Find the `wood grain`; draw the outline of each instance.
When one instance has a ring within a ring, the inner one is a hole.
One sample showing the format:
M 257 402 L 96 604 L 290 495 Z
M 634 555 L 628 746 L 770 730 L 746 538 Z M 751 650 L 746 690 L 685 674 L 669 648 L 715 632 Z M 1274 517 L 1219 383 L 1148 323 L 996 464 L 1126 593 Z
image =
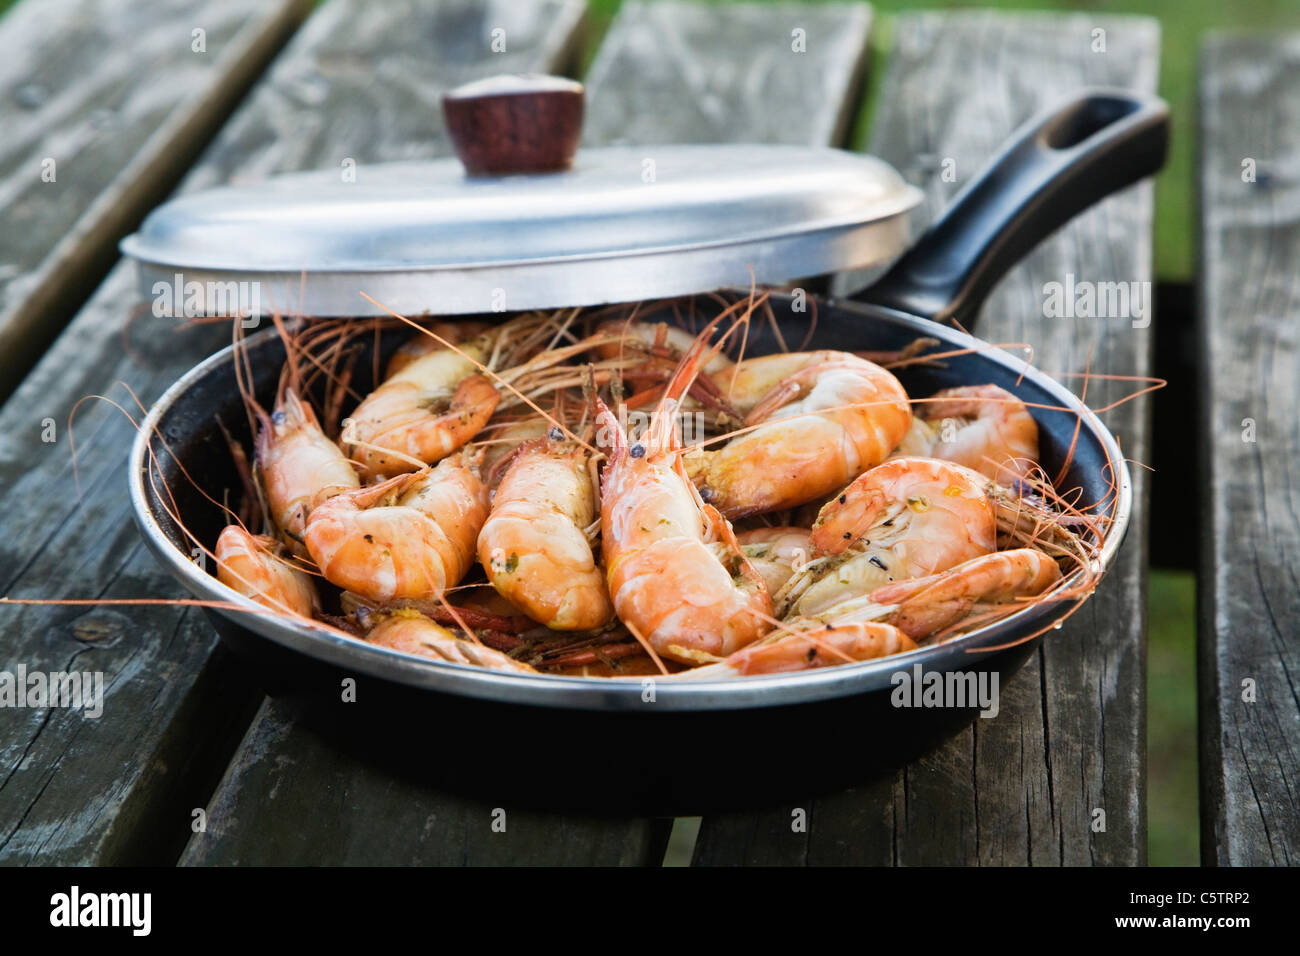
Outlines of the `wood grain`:
M 981 720 L 930 755 L 852 791 L 807 797 L 807 832 L 792 830 L 792 807 L 705 818 L 697 846 L 696 863 L 853 863 L 917 865 L 1140 864 L 1145 860 L 1145 479 L 1135 467 L 1136 512 L 1119 560 L 1090 602 L 1046 642 L 1016 677 L 1001 687 L 1001 712 L 995 719 Z M 988 160 L 1011 131 L 1046 106 L 1088 84 L 1155 91 L 1159 45 L 1158 25 L 1146 18 L 974 13 L 908 13 L 899 17 L 870 147 L 926 192 L 932 215 Z M 1108 199 L 1050 238 L 997 286 L 974 331 L 992 342 L 1032 344 L 1037 366 L 1057 375 L 1084 370 L 1138 376 L 1150 370 L 1151 332 L 1127 317 L 1093 320 L 1044 318 L 1044 283 L 1065 281 L 1067 272 L 1087 282 L 1151 280 L 1152 191 L 1148 182 Z M 1103 416 L 1129 457 L 1142 461 L 1149 443 L 1149 404 L 1137 400 Z M 1086 396 L 1095 408 L 1122 397 L 1128 384 L 1091 382 Z M 1093 52 L 1097 29 L 1104 30 L 1106 52 Z M 1105 811 L 1104 831 L 1093 830 L 1096 809 Z M 955 182 L 944 181 L 945 160 L 953 160 Z M 845 728 L 847 757 L 854 728 Z M 1064 378 L 1078 392 L 1082 380 Z
M 204 805 L 262 696 L 230 658 L 216 650 L 214 633 L 198 613 L 175 607 L 0 606 L 0 660 L 4 669 L 101 671 L 105 676 L 104 715 L 94 720 L 62 709 L 9 710 L 0 730 L 0 863 L 171 862 L 191 835 L 191 811 Z M 185 596 L 146 552 L 133 524 L 123 476 L 133 429 L 125 417 L 101 401 L 82 406 L 75 420 L 76 474 L 68 415 L 84 395 L 105 394 L 133 409 L 124 382 L 147 404 L 196 361 L 230 338 L 228 329 L 183 330 L 146 310 L 127 324 L 137 300 L 133 268 L 119 264 L 0 411 L 0 507 L 6 515 L 6 533 L 0 541 L 0 593 L 16 598 L 148 598 Z M 500 71 L 550 68 L 569 57 L 582 6 L 562 0 L 505 3 L 332 0 L 313 15 L 183 183 L 185 189 L 291 170 L 337 165 L 347 156 L 363 162 L 434 155 L 440 152 L 438 99 L 442 87 Z M 492 55 L 487 44 L 496 25 L 508 30 L 508 52 Z
M 500 808 L 482 799 L 430 792 L 428 788 L 356 760 L 340 759 L 336 744 L 300 724 L 294 705 L 278 700 L 265 701 L 208 810 L 207 831 L 193 837 L 181 861 L 183 865 L 352 865 L 356 864 L 461 865 L 508 863 L 515 865 L 659 865 L 668 827 L 634 819 L 611 819 L 516 809 L 508 798 Z
M 871 10 L 866 3 L 768 4 L 728 4 L 724 11 L 709 3 L 629 2 L 622 5 L 588 72 L 588 87 L 604 91 L 604 97 L 589 96 L 585 143 L 651 145 L 660 143 L 761 142 L 823 145 L 842 141 L 855 110 L 868 57 Z
M 27 0 L 0 18 L 0 113 L 0 208 L 5 227 L 0 232 L 0 398 L 8 394 L 116 260 L 115 244 L 149 208 L 167 194 L 308 10 L 307 0 L 217 2 L 209 0 Z M 195 29 L 204 32 L 196 50 Z
M 1300 434 L 1295 411 L 1300 404 L 1300 294 L 1295 265 L 1300 259 L 1300 183 L 1296 177 L 1300 135 L 1300 35 L 1251 38 L 1214 38 L 1204 47 L 1200 75 L 1201 111 L 1200 178 L 1202 236 L 1199 322 L 1202 399 L 1199 433 L 1204 467 L 1201 484 L 1203 524 L 1199 576 L 1199 652 L 1203 862 L 1212 865 L 1296 865 L 1300 860 L 1300 706 L 1296 677 L 1300 672 L 1300 524 L 1295 503 Z

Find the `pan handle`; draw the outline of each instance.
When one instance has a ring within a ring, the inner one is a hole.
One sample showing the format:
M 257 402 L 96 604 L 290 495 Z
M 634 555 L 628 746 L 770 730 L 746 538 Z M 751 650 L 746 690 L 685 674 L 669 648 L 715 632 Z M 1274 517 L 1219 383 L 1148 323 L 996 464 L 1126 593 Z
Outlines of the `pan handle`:
M 970 328 L 987 294 L 1004 274 L 1047 236 L 1105 196 L 1157 172 L 1164 164 L 1169 136 L 1169 110 L 1164 100 L 1120 90 L 1090 89 L 1025 124 L 981 174 L 960 192 L 948 209 L 876 283 L 854 296 L 856 300 Z

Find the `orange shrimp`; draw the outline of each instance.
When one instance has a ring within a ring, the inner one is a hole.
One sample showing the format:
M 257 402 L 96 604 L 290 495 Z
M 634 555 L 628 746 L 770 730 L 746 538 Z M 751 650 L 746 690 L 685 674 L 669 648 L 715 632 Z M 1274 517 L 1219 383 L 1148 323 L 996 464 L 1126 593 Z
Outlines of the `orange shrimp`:
M 664 383 L 672 378 L 682 357 L 690 352 L 697 338 L 682 328 L 662 323 L 609 320 L 599 324 L 592 337 L 597 343 L 593 350 L 606 363 L 617 363 L 622 380 L 632 387 L 633 393 L 626 398 L 627 408 L 637 408 L 655 402 Z M 702 372 L 687 384 L 680 406 L 683 416 L 708 409 L 715 423 L 732 427 L 744 420 L 723 398 L 714 381 L 735 365 L 718 347 L 703 361 Z
M 821 509 L 810 536 L 814 557 L 778 594 L 779 609 L 805 615 L 817 614 L 890 582 L 914 578 L 942 571 L 971 558 L 995 551 L 997 515 L 986 491 L 987 479 L 968 468 L 932 459 L 907 458 L 890 460 L 863 474 Z
M 703 497 L 732 519 L 822 499 L 887 457 L 906 433 L 911 421 L 907 395 L 896 378 L 887 370 L 847 352 L 822 351 L 771 355 L 746 360 L 714 379 L 726 399 L 746 416 L 746 425 L 763 424 L 739 435 L 717 450 L 692 449 L 686 456 L 687 470 Z
M 319 596 L 310 575 L 292 565 L 277 554 L 279 542 L 267 535 L 254 535 L 237 525 L 230 525 L 223 529 L 214 548 L 218 579 L 233 590 L 272 610 L 291 613 L 310 618 L 320 610 Z
M 594 349 L 602 359 L 616 359 L 630 351 L 645 353 L 676 362 L 690 351 L 695 343 L 695 337 L 684 329 L 664 323 L 611 319 L 600 323 L 593 334 L 602 342 Z M 719 351 L 707 359 L 702 367 L 705 374 L 716 378 L 735 365 L 724 353 Z
M 526 445 L 512 461 L 494 495 L 491 511 L 478 537 L 478 557 L 493 585 L 500 594 L 533 619 L 555 630 L 586 630 L 600 628 L 610 621 L 614 613 L 602 572 L 584 530 L 596 520 L 595 492 L 584 447 L 574 442 L 566 442 L 562 432 L 555 428 L 547 440 Z
M 387 364 L 385 371 L 385 380 L 391 378 L 422 357 L 445 347 L 437 338 L 456 344 L 476 337 L 487 331 L 490 327 L 486 322 L 437 321 L 428 326 L 439 338 L 417 332 L 394 351 Z
M 862 622 L 831 626 L 802 620 L 794 631 L 786 630 L 775 632 L 717 662 L 672 676 L 676 680 L 717 680 L 801 671 L 875 659 L 916 649 L 918 645 L 904 632 L 889 624 L 876 622 Z
M 255 409 L 260 423 L 255 452 L 255 460 L 265 493 L 269 517 L 288 540 L 294 553 L 304 557 L 303 536 L 308 518 L 315 508 L 336 495 L 357 489 L 360 484 L 357 474 L 338 446 L 325 435 L 311 407 L 300 399 L 292 387 L 283 388 L 275 409 L 268 415 L 259 407 Z
M 964 562 L 943 573 L 889 585 L 876 589 L 867 597 L 872 603 L 898 606 L 887 620 L 917 640 L 933 634 L 968 616 L 979 605 L 1007 604 L 1018 598 L 1040 595 L 1062 577 L 1057 561 L 1034 548 L 1020 548 L 986 555 Z
M 742 550 L 763 578 L 770 592 L 775 594 L 798 569 L 809 560 L 811 553 L 810 530 L 806 528 L 778 526 L 754 529 L 735 535 Z
M 976 470 L 1003 485 L 1012 486 L 1018 478 L 1026 478 L 1037 465 L 1039 449 L 1037 424 L 1023 401 L 999 386 L 990 384 L 944 389 L 931 397 L 938 400 L 921 403 L 918 415 L 896 453 L 901 455 L 933 457 L 955 462 Z
M 538 415 L 532 414 L 504 421 L 500 414 L 478 437 L 477 445 L 484 449 L 483 474 L 493 486 L 503 474 L 503 469 L 508 468 L 512 458 L 521 446 L 529 442 L 544 438 L 553 427 L 550 422 Z
M 388 615 L 366 635 L 365 642 L 408 654 L 429 658 L 441 662 L 470 665 L 489 669 L 527 673 L 537 673 L 532 667 L 516 660 L 501 652 L 466 639 L 412 609 L 400 609 Z
M 656 410 L 644 437 L 631 445 L 612 412 L 597 398 L 597 421 L 612 447 L 602 479 L 602 541 L 609 591 L 616 611 L 629 630 L 663 656 L 686 663 L 709 662 L 725 656 L 761 637 L 769 630 L 773 604 L 763 578 L 743 554 L 727 521 L 711 506 L 702 503 L 684 471 L 676 428 L 677 398 L 693 370 L 687 362 Z
M 486 355 L 485 342 L 478 340 L 459 346 L 459 351 L 441 347 L 411 361 L 367 396 L 345 423 L 343 438 L 347 450 L 367 478 L 415 471 L 421 463 L 434 464 L 462 447 L 485 426 L 502 398 L 491 379 L 478 371 Z
M 488 492 L 473 462 L 462 453 L 443 460 L 435 468 L 395 477 L 384 482 L 334 497 L 311 513 L 305 535 L 306 546 L 326 580 L 377 603 L 399 598 L 434 598 L 459 581 L 473 563 L 477 537 L 489 512 Z

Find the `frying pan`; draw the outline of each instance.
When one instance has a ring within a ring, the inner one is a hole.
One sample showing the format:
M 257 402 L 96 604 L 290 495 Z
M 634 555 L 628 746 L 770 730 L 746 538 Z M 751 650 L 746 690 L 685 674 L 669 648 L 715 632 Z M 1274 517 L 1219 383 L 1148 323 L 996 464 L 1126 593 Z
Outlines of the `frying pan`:
M 542 804 L 675 813 L 760 802 L 855 781 L 881 767 L 896 766 L 975 718 L 976 708 L 920 709 L 893 706 L 899 672 L 974 672 L 1008 678 L 1032 652 L 1041 633 L 1071 609 L 1068 603 L 1047 601 L 951 641 L 899 656 L 788 675 L 713 682 L 614 680 L 508 674 L 420 659 L 265 614 L 220 610 L 207 612 L 221 636 L 267 689 L 299 699 L 304 720 L 364 757 L 436 779 L 437 783 Z M 1098 561 L 1109 568 L 1122 542 L 1133 504 L 1130 477 L 1115 439 L 1090 410 L 1055 380 L 952 326 L 970 326 L 987 292 L 1004 273 L 1047 235 L 1098 199 L 1159 170 L 1167 147 L 1168 115 L 1164 102 L 1123 92 L 1090 91 L 1024 126 L 983 173 L 877 283 L 851 300 L 818 299 L 819 321 L 806 347 L 854 351 L 899 349 L 921 336 L 939 339 L 942 351 L 971 350 L 942 364 L 904 367 L 898 377 L 914 398 L 956 385 L 995 383 L 1028 402 L 1039 425 L 1042 464 L 1050 475 L 1066 466 L 1058 491 L 1080 490 L 1082 501 L 1102 502 L 1113 524 Z M 218 420 L 249 442 L 229 347 L 199 364 L 173 385 L 150 410 L 131 449 L 129 483 L 136 520 L 155 556 L 191 593 L 206 600 L 245 602 L 189 557 L 191 545 L 158 494 L 165 484 L 191 533 L 212 543 L 226 519 L 183 475 L 188 472 L 215 500 L 238 483 Z M 250 337 L 244 345 L 260 400 L 270 402 L 285 353 L 273 329 Z M 785 341 L 802 342 L 808 330 L 808 315 L 790 294 L 774 293 L 770 301 Z M 759 322 L 751 332 L 750 355 L 776 350 L 776 337 Z M 370 360 L 363 356 L 355 386 L 364 393 Z M 377 347 L 387 354 L 405 335 L 382 337 Z M 355 681 L 355 700 L 343 701 L 342 681 Z M 669 311 L 648 318 L 673 321 Z

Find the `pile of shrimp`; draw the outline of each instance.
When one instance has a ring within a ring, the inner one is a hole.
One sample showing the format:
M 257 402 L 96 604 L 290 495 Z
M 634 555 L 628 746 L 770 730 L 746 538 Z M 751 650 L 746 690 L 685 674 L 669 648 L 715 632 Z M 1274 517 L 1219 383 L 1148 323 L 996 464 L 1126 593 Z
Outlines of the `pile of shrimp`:
M 520 315 L 500 323 L 388 320 L 411 334 L 381 368 L 375 339 L 372 392 L 358 395 L 351 382 L 377 320 L 276 322 L 288 356 L 270 409 L 257 402 L 245 356 L 239 378 L 254 440 L 249 450 L 231 442 L 244 489 L 213 549 L 219 581 L 274 614 L 326 623 L 363 642 L 435 660 L 512 672 L 604 677 L 666 675 L 683 680 L 724 679 L 800 671 L 880 658 L 953 638 L 1045 600 L 1074 605 L 1095 586 L 1108 522 L 1106 502 L 1082 503 L 1058 494 L 1038 464 L 1038 427 L 1026 403 L 995 384 L 978 384 L 910 397 L 890 367 L 943 360 L 928 339 L 898 353 L 782 350 L 746 355 L 751 323 L 773 318 L 764 294 Z

